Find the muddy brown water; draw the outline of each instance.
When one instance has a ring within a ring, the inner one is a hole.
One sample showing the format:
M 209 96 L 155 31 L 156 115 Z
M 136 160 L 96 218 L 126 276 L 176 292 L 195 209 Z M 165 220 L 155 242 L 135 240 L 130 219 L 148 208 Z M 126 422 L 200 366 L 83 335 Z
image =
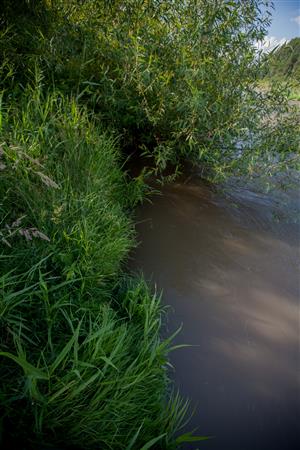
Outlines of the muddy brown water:
M 170 356 L 174 370 L 171 374 L 175 384 L 196 409 L 191 421 L 183 431 L 197 428 L 197 434 L 215 436 L 210 440 L 200 444 L 188 444 L 183 448 L 215 450 L 291 450 L 300 448 L 299 316 L 299 225 L 294 215 L 294 206 L 299 207 L 298 193 L 275 198 L 270 195 L 260 195 L 246 189 L 233 189 L 230 194 L 220 193 L 197 180 L 189 183 L 182 182 L 169 185 L 162 190 L 162 195 L 153 198 L 152 203 L 142 206 L 137 218 L 137 230 L 140 243 L 134 255 L 132 264 L 136 270 L 141 270 L 163 293 L 163 302 L 170 306 L 165 332 L 169 334 L 182 325 L 182 331 L 175 339 L 175 343 L 186 343 L 194 346 L 173 351 Z

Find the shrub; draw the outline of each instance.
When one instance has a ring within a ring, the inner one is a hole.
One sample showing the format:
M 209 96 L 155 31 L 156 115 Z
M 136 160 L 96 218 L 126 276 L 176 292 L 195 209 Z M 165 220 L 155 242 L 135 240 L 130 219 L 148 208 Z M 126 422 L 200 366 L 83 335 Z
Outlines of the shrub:
M 45 10 L 52 19 L 47 29 L 39 27 L 33 35 L 34 48 L 27 62 L 29 68 L 36 62 L 44 71 L 48 85 L 53 83 L 68 92 L 72 92 L 99 117 L 106 126 L 113 127 L 122 137 L 122 151 L 151 156 L 151 164 L 160 172 L 170 163 L 177 164 L 187 159 L 203 166 L 219 177 L 233 172 L 237 165 L 246 172 L 258 171 L 259 165 L 252 161 L 265 156 L 265 161 L 270 161 L 269 153 L 274 154 L 274 149 L 266 150 L 268 142 L 264 140 L 266 124 L 261 117 L 273 117 L 274 113 L 280 118 L 288 109 L 285 96 L 280 95 L 280 88 L 271 96 L 256 89 L 261 72 L 261 58 L 256 49 L 255 43 L 264 37 L 271 20 L 272 2 L 267 0 L 235 1 L 192 0 L 184 1 L 90 0 L 85 2 L 56 0 Z M 294 121 L 276 132 L 281 140 L 293 142 L 288 136 L 292 125 L 292 137 L 297 126 Z M 248 159 L 250 136 L 254 134 L 259 137 L 251 147 L 252 163 Z M 246 148 L 237 158 L 237 144 Z M 18 73 L 19 78 L 24 79 L 24 72 Z M 298 149 L 294 145 L 290 153 Z

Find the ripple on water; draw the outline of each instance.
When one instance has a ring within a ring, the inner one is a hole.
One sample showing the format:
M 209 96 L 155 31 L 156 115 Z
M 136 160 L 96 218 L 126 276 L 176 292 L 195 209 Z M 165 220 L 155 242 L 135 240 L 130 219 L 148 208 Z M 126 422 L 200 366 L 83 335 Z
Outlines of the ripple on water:
M 162 196 L 155 198 L 151 205 L 145 205 L 139 212 L 137 231 L 141 243 L 134 255 L 134 268 L 141 268 L 164 292 L 164 302 L 172 306 L 166 327 L 168 333 L 183 323 L 183 330 L 175 341 L 193 344 L 193 346 L 170 354 L 175 368 L 173 375 L 176 384 L 197 408 L 188 428 L 198 427 L 198 432 L 216 436 L 200 447 L 212 450 L 277 450 L 300 448 L 299 430 L 300 408 L 299 361 L 299 225 L 291 213 L 299 208 L 299 194 L 294 192 L 262 195 L 248 189 L 234 188 L 220 192 L 198 181 L 189 183 L 177 183 L 164 188 Z

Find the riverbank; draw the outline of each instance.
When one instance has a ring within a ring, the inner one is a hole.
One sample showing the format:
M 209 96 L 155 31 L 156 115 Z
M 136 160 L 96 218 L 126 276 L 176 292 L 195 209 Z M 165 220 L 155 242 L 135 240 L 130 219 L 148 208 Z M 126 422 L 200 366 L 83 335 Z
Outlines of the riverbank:
M 123 174 L 117 140 L 107 131 L 101 131 L 74 99 L 57 93 L 44 95 L 37 86 L 33 91 L 29 85 L 16 104 L 2 102 L 2 122 L 0 164 L 1 222 L 0 291 L 0 360 L 1 449 L 21 446 L 26 449 L 50 446 L 85 448 L 141 448 L 146 445 L 169 449 L 176 447 L 175 434 L 186 408 L 172 389 L 166 370 L 171 341 L 160 337 L 161 320 L 164 313 L 159 297 L 153 295 L 141 277 L 132 277 L 124 271 L 129 251 L 135 246 L 135 233 L 132 218 L 133 207 L 140 198 L 139 186 Z
M 148 199 L 150 175 L 160 185 L 176 178 L 186 161 L 202 170 L 207 179 L 220 182 L 231 176 L 264 174 L 269 180 L 281 170 L 288 174 L 299 169 L 299 126 L 297 113 L 290 108 L 284 87 L 277 85 L 273 92 L 265 95 L 257 90 L 261 67 L 255 43 L 268 33 L 273 7 L 260 8 L 259 1 L 245 7 L 244 2 L 100 0 L 2 0 L 0 14 L 0 290 L 0 446 L 26 449 L 52 447 L 146 450 L 150 448 L 172 449 L 196 439 L 190 433 L 178 436 L 180 423 L 186 419 L 187 405 L 175 391 L 169 376 L 169 353 L 173 348 L 169 337 L 162 339 L 160 331 L 165 315 L 159 296 L 153 294 L 141 276 L 133 276 L 129 269 L 129 256 L 136 244 L 134 209 Z M 138 166 L 142 165 L 137 176 L 130 177 L 127 170 L 130 164 Z

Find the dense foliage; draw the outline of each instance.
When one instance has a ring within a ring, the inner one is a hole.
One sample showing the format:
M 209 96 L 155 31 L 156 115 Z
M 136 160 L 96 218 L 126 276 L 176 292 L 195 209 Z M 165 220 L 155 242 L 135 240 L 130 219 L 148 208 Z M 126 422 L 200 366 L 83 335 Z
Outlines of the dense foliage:
M 184 2 L 155 0 L 89 0 L 85 2 L 56 0 L 51 2 L 26 2 L 33 18 L 28 27 L 26 15 L 14 15 L 12 27 L 4 29 L 2 53 L 6 72 L 14 72 L 14 83 L 24 84 L 38 65 L 44 74 L 46 87 L 52 86 L 74 94 L 78 100 L 95 112 L 101 123 L 117 131 L 122 137 L 122 150 L 150 156 L 156 169 L 164 169 L 169 162 L 178 163 L 186 158 L 213 170 L 212 174 L 222 176 L 235 169 L 236 143 L 246 142 L 244 155 L 248 154 L 249 128 L 260 140 L 259 146 L 251 144 L 252 158 L 247 157 L 241 165 L 245 170 L 258 171 L 257 161 L 263 153 L 278 152 L 264 140 L 265 122 L 262 127 L 262 117 L 285 114 L 289 107 L 284 101 L 283 88 L 277 87 L 273 94 L 266 95 L 254 88 L 261 76 L 261 59 L 254 44 L 263 38 L 271 21 L 272 3 L 265 0 L 189 0 Z M 277 130 L 278 140 L 285 139 L 290 128 L 292 136 L 297 124 L 291 122 L 288 128 Z M 291 147 L 286 148 L 286 153 L 295 151 L 294 139 L 290 138 Z
M 108 133 L 98 129 L 85 111 L 79 109 L 74 100 L 54 92 L 45 97 L 37 87 L 27 88 L 19 105 L 2 105 L 2 133 L 0 179 L 1 202 L 0 313 L 0 369 L 1 447 L 31 448 L 43 444 L 73 445 L 80 448 L 123 448 L 132 442 L 132 448 L 139 448 L 155 438 L 158 447 L 171 448 L 174 444 L 173 434 L 185 409 L 178 398 L 170 399 L 166 369 L 169 340 L 161 341 L 159 335 L 162 313 L 159 298 L 150 294 L 145 283 L 122 275 L 121 266 L 133 242 L 133 227 L 127 211 L 137 199 L 138 190 L 134 183 L 126 179 L 119 166 L 119 154 L 115 140 Z
M 291 79 L 297 81 L 300 85 L 300 37 L 292 39 L 285 44 L 279 47 L 273 52 L 268 56 L 268 72 L 267 76 L 271 77 L 287 79 Z
M 142 176 L 130 180 L 123 169 L 128 155 L 149 157 L 149 165 L 157 172 L 162 172 L 170 162 L 176 166 L 186 159 L 201 165 L 207 176 L 220 177 L 232 173 L 272 173 L 273 167 L 298 164 L 297 124 L 286 100 L 286 87 L 278 86 L 264 93 L 255 84 L 261 75 L 260 58 L 253 44 L 264 37 L 270 21 L 270 2 L 261 0 L 163 0 L 2 0 L 0 15 L 0 293 L 0 445 L 27 448 L 56 445 L 106 449 L 174 448 L 179 443 L 193 438 L 188 434 L 175 439 L 187 406 L 172 391 L 167 370 L 170 340 L 162 340 L 159 335 L 163 313 L 159 298 L 152 295 L 143 280 L 126 273 L 126 258 L 134 243 L 134 230 L 131 215 L 133 207 L 142 199 L 145 188 Z

